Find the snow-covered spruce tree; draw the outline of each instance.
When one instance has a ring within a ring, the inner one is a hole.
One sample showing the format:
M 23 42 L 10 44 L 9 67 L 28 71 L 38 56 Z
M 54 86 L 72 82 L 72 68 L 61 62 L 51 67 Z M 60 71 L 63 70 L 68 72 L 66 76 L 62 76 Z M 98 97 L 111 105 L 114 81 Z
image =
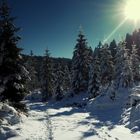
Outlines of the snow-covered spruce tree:
M 137 49 L 135 44 L 132 44 L 132 52 L 131 56 L 132 70 L 134 82 L 136 82 L 136 83 L 140 81 L 140 63 L 139 59 L 140 59 L 138 55 L 138 49 Z
M 133 41 L 133 36 L 128 33 L 127 32 L 125 41 L 126 43 L 126 49 L 128 50 L 128 54 L 131 54 Z
M 133 84 L 133 79 L 132 66 L 130 58 L 128 54 L 128 49 L 126 49 L 126 43 L 124 42 L 120 42 L 117 48 L 117 52 L 115 58 L 115 72 L 114 77 L 115 75 L 114 80 L 115 88 L 118 89 L 120 87 L 131 87 Z
M 26 64 L 25 64 L 27 69 L 29 72 L 30 78 L 27 82 L 27 86 L 30 91 L 31 91 L 35 90 L 38 86 L 38 80 L 37 73 L 35 69 L 35 63 L 33 51 L 31 50 L 29 59 L 27 60 Z
M 103 46 L 100 50 L 100 54 L 101 58 L 100 59 L 101 63 L 100 61 L 101 73 L 101 77 L 102 85 L 105 86 L 106 84 L 110 84 L 111 80 L 112 82 L 114 72 L 114 68 L 113 59 L 111 54 L 111 50 L 110 52 L 108 45 L 106 44 L 104 45 Z
M 116 51 L 117 45 L 115 40 L 113 40 L 110 44 L 109 48 L 111 52 L 113 59 L 115 57 L 116 53 Z
M 72 91 L 73 89 L 74 93 L 78 93 L 82 91 L 87 91 L 88 87 L 89 75 L 89 66 L 91 62 L 93 55 L 92 57 L 92 52 L 91 48 L 88 47 L 86 40 L 84 37 L 85 37 L 81 31 L 78 36 L 77 43 L 75 47 L 75 49 L 73 53 L 72 64 Z
M 64 71 L 61 69 L 62 67 L 60 63 L 59 62 L 56 66 L 58 67 L 54 70 L 56 70 L 55 75 L 55 96 L 56 100 L 61 100 L 64 96 Z
M 96 56 L 100 57 L 100 51 L 102 47 L 103 46 L 101 42 L 100 41 L 98 45 L 94 50 L 94 58 Z
M 27 76 L 28 76 L 28 72 L 27 71 L 23 65 L 22 57 L 21 57 L 20 53 L 22 49 L 17 47 L 20 37 L 16 35 L 16 34 L 19 29 L 14 24 L 14 22 L 15 18 L 11 17 L 10 14 L 10 10 L 5 1 L 3 1 L 0 10 L 0 51 L 2 58 L 1 57 L 0 72 L 0 79 L 1 79 L 0 83 L 0 87 L 4 89 L 3 90 L 1 94 L 3 96 L 2 100 L 7 100 L 7 99 L 11 102 L 17 107 L 19 107 L 19 104 L 18 104 L 24 97 L 27 93 L 25 85 Z
M 53 76 L 52 65 L 52 61 L 50 57 L 50 54 L 48 49 L 46 49 L 44 60 L 43 64 L 42 73 L 42 101 L 46 101 L 53 96 L 53 82 L 52 84 L 53 80 Z
M 69 65 L 65 65 L 61 64 L 61 70 L 63 73 L 63 80 L 62 78 L 63 82 L 62 84 L 63 90 L 64 92 L 68 92 L 70 89 L 71 79 L 70 70 L 68 66 Z
M 64 72 L 63 85 L 64 92 L 68 92 L 70 90 L 71 86 L 70 87 L 71 83 L 71 72 L 69 67 L 67 66 L 69 65 L 64 65 Z
M 101 79 L 101 76 L 100 63 L 98 56 L 95 56 L 94 60 L 93 61 L 93 62 L 90 67 L 89 78 L 89 83 L 88 88 L 89 98 L 94 98 L 100 94 Z

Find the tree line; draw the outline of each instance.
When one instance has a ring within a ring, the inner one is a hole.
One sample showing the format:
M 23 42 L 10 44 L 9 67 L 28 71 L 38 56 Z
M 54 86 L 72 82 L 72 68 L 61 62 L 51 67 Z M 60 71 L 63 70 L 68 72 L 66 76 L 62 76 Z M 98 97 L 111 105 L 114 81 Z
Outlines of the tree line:
M 140 81 L 140 71 L 139 73 L 140 65 L 140 30 L 134 31 L 132 35 L 128 34 L 126 35 L 126 39 L 121 41 L 118 43 L 114 40 L 109 44 L 102 44 L 100 41 L 98 45 L 94 50 L 88 44 L 87 39 L 82 31 L 79 32 L 77 42 L 74 49 L 72 59 L 69 65 L 60 61 L 54 64 L 52 58 L 48 49 L 45 50 L 45 55 L 41 61 L 38 63 L 42 63 L 36 67 L 35 64 L 33 52 L 31 50 L 30 59 L 25 60 L 25 56 L 21 54 L 22 49 L 18 47 L 18 42 L 20 38 L 17 34 L 20 28 L 17 28 L 14 24 L 15 18 L 10 16 L 10 9 L 5 1 L 3 1 L 0 10 L 0 100 L 3 101 L 8 100 L 11 104 L 17 108 L 25 108 L 21 102 L 27 94 L 37 88 L 40 88 L 42 95 L 42 101 L 45 101 L 51 98 L 55 98 L 56 100 L 60 100 L 70 92 L 70 96 L 74 96 L 75 94 L 79 94 L 86 91 L 90 98 L 94 98 L 101 94 L 102 88 L 112 88 L 112 99 L 115 98 L 116 90 L 122 87 L 124 88 L 131 87 L 136 84 Z

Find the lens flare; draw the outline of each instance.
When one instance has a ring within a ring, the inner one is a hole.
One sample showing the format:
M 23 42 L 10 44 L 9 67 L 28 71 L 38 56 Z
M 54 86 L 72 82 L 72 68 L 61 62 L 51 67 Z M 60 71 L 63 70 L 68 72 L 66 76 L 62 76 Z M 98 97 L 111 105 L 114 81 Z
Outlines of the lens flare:
M 125 7 L 124 12 L 125 15 L 127 19 L 130 19 L 135 21 L 135 22 L 139 20 L 140 20 L 140 0 L 128 0 Z

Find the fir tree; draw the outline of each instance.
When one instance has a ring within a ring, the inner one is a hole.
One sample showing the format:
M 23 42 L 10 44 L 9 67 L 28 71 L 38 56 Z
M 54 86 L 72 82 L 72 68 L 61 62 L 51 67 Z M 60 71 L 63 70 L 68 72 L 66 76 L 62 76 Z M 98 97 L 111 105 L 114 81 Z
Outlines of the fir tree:
M 55 83 L 56 89 L 55 87 L 55 92 L 56 100 L 61 100 L 64 96 L 64 71 L 62 69 L 62 65 L 59 63 L 58 62 L 55 74 L 55 79 L 56 79 Z
M 29 58 L 27 62 L 26 63 L 26 67 L 29 72 L 30 78 L 27 82 L 27 86 L 30 91 L 31 91 L 35 90 L 38 86 L 39 85 L 38 82 L 37 72 L 35 68 L 35 61 L 33 51 L 31 50 Z
M 63 90 L 66 92 L 70 90 L 71 79 L 71 75 L 70 70 L 68 66 L 69 65 L 62 65 L 63 75 Z
M 132 68 L 133 78 L 135 82 L 138 82 L 140 79 L 140 65 L 138 53 L 138 49 L 137 49 L 135 44 L 133 42 L 132 49 L 131 60 L 132 64 Z
M 113 59 L 115 57 L 116 53 L 117 45 L 115 40 L 113 40 L 110 44 L 109 48 L 111 52 Z
M 125 43 L 126 41 L 126 49 L 128 50 L 128 54 L 131 54 L 132 49 L 133 39 L 132 35 L 131 35 L 127 33 L 126 36 Z
M 115 80 L 114 85 L 115 83 L 115 88 L 124 87 L 129 87 L 133 85 L 133 78 L 132 67 L 129 55 L 128 54 L 128 49 L 126 49 L 126 43 L 124 42 L 120 42 L 117 48 L 117 52 L 115 58 L 115 78 L 114 78 Z
M 108 46 L 106 43 L 101 49 L 100 53 L 101 57 L 100 59 L 101 63 L 101 78 L 102 84 L 103 86 L 107 84 L 110 84 L 111 80 L 112 82 L 114 71 L 114 67 L 112 55 L 111 56 L 111 51 L 110 51 Z
M 90 49 L 87 45 L 86 39 L 85 39 L 83 34 L 81 31 L 78 36 L 77 43 L 75 47 L 74 54 L 73 52 L 72 65 L 72 88 L 75 93 L 78 93 L 82 91 L 86 91 L 88 87 L 88 83 L 89 77 L 88 78 L 89 72 L 89 65 L 91 62 L 92 56 L 90 55 L 92 55 L 91 51 L 92 53 L 91 47 Z
M 43 95 L 42 100 L 45 101 L 52 97 L 53 95 L 53 83 L 52 85 L 53 79 L 53 75 L 52 71 L 53 73 L 52 68 L 52 60 L 51 60 L 49 51 L 47 48 L 45 55 L 43 66 L 42 81 L 42 91 Z
M 63 91 L 60 84 L 59 82 L 56 88 L 56 94 L 55 92 L 56 96 L 56 100 L 58 101 L 62 100 L 64 96 Z
M 0 25 L 1 23 L 0 30 L 0 51 L 1 55 L 0 70 L 0 80 L 1 78 L 0 86 L 3 87 L 4 90 L 2 92 L 3 100 L 6 99 L 14 103 L 14 102 L 19 103 L 24 97 L 27 92 L 25 86 L 26 81 L 28 74 L 28 73 L 23 64 L 22 58 L 20 54 L 22 49 L 17 47 L 19 39 L 21 38 L 15 34 L 20 30 L 14 24 L 14 22 L 15 18 L 11 17 L 10 14 L 10 10 L 5 1 L 4 0 L 0 9 Z
M 100 62 L 98 56 L 95 56 L 94 60 L 93 61 L 93 62 L 90 67 L 90 71 L 89 75 L 90 79 L 89 80 L 88 91 L 90 98 L 94 98 L 100 94 L 101 79 L 101 75 L 100 71 L 101 73 L 100 66 Z
M 97 57 L 95 56 L 100 57 L 102 57 L 100 55 L 100 51 L 102 47 L 103 46 L 101 42 L 100 41 L 98 45 L 95 49 L 94 52 L 94 57 Z

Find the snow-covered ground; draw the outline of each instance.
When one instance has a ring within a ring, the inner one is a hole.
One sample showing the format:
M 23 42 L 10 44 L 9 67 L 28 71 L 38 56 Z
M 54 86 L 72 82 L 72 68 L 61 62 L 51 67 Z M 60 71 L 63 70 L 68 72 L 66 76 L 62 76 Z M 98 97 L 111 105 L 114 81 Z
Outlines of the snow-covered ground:
M 46 105 L 42 103 L 29 103 L 27 104 L 30 109 L 29 111 L 29 115 L 28 117 L 24 119 L 24 122 L 17 125 L 15 125 L 14 124 L 13 129 L 16 129 L 18 134 L 20 135 L 17 137 L 9 138 L 9 140 L 49 140 L 50 134 L 49 129 L 50 131 L 49 124 L 50 123 L 49 121 L 48 114 L 46 109 Z
M 58 110 L 53 108 L 54 109 L 49 109 L 49 112 L 52 124 L 52 128 L 53 136 L 54 140 L 139 140 L 140 138 L 140 133 L 134 134 L 132 134 L 128 128 L 126 128 L 122 125 L 112 125 L 112 123 L 108 121 L 109 122 L 101 122 L 97 119 L 93 117 L 90 116 L 90 115 L 86 110 L 69 108 L 62 108 Z
M 129 128 L 124 127 L 126 124 L 121 123 L 121 114 L 124 108 L 120 105 L 120 102 L 116 102 L 113 106 L 113 101 L 109 103 L 105 101 L 110 100 L 106 95 L 96 100 L 96 102 L 92 100 L 85 106 L 84 102 L 86 99 L 80 96 L 78 97 L 71 98 L 66 101 L 63 101 L 59 103 L 51 102 L 47 104 L 44 104 L 40 102 L 28 103 L 28 107 L 30 108 L 29 113 L 29 117 L 25 118 L 24 122 L 13 126 L 12 129 L 16 130 L 19 136 L 7 139 L 10 140 L 140 140 L 140 132 L 132 133 Z M 124 116 L 123 121 L 131 114 L 124 112 Z M 80 106 L 75 102 L 83 102 L 84 106 Z M 73 108 L 68 105 L 73 105 Z
M 49 103 L 33 102 L 27 102 L 27 106 L 29 107 L 29 116 L 27 117 L 24 116 L 21 122 L 10 127 L 11 131 L 16 133 L 15 137 L 10 138 L 7 140 L 140 140 L 140 131 L 138 131 L 140 126 L 139 120 L 140 108 L 139 100 L 136 96 L 139 96 L 139 90 L 134 89 L 132 90 L 125 89 L 121 89 L 117 91 L 115 99 L 111 100 L 109 92 L 101 95 L 101 96 L 91 100 L 87 102 L 87 94 L 82 93 L 73 97 L 62 100 L 61 102 L 51 101 Z M 131 106 L 136 99 L 138 99 L 135 106 Z M 139 89 L 139 87 L 136 88 Z

